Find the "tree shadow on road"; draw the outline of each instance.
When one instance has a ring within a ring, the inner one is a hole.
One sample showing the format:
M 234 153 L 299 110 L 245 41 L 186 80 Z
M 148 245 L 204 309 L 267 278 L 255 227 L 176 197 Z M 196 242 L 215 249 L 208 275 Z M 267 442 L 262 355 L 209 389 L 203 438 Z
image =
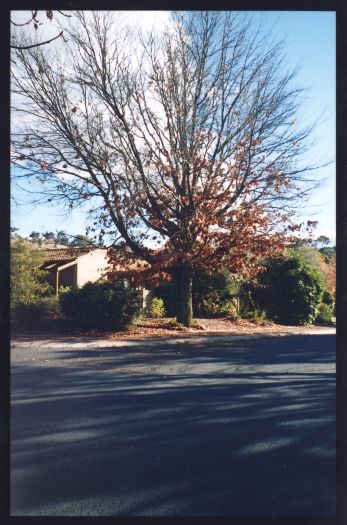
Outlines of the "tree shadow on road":
M 295 371 L 292 365 L 308 362 L 325 364 L 334 362 L 334 345 L 322 344 L 321 336 L 292 352 L 274 338 L 262 347 L 258 359 L 252 346 L 242 348 L 235 341 L 229 349 L 215 347 L 208 352 L 203 346 L 188 349 L 173 347 L 163 349 L 163 363 L 204 358 L 222 363 L 221 369 L 205 373 L 203 369 L 191 373 L 190 369 L 164 376 L 150 373 L 140 375 L 122 374 L 105 362 L 101 370 L 69 366 L 69 361 L 88 351 L 65 353 L 61 366 L 14 365 L 12 381 L 12 477 L 11 508 L 14 515 L 93 515 L 242 516 L 330 516 L 335 514 L 335 376 L 323 369 L 312 371 Z M 232 368 L 248 363 L 253 355 L 252 364 L 282 363 L 283 371 L 274 369 L 238 371 Z M 117 364 L 123 368 L 134 364 L 133 350 L 123 348 Z M 149 364 L 147 350 L 135 363 Z M 302 344 L 302 335 L 295 343 Z M 230 353 L 234 356 L 227 366 Z

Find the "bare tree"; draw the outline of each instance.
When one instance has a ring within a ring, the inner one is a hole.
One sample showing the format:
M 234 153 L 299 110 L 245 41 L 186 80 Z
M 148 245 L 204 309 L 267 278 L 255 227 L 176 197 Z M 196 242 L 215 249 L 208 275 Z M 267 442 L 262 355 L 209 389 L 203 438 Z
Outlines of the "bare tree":
M 152 32 L 141 36 L 114 26 L 112 13 L 79 13 L 69 34 L 68 50 L 63 57 L 54 55 L 45 49 L 16 50 L 12 78 L 14 107 L 13 120 L 21 119 L 21 128 L 13 130 L 13 163 L 22 167 L 23 177 L 35 177 L 43 183 L 43 194 L 49 199 L 63 200 L 71 208 L 86 201 L 96 203 L 91 211 L 95 229 L 113 235 L 115 244 L 125 247 L 126 256 L 145 260 L 153 272 L 163 271 L 175 277 L 177 288 L 177 320 L 189 326 L 192 320 L 191 277 L 194 268 L 228 267 L 231 271 L 251 274 L 257 271 L 259 257 L 278 254 L 288 240 L 288 233 L 298 228 L 290 219 L 294 206 L 308 191 L 307 173 L 315 167 L 303 165 L 303 155 L 308 147 L 311 128 L 299 126 L 301 89 L 295 86 L 295 72 L 285 72 L 282 54 L 282 43 L 272 43 L 242 15 L 228 12 L 197 12 L 175 13 L 171 24 L 164 33 Z M 112 256 L 119 264 L 121 250 L 117 249 Z
M 18 50 L 24 50 L 42 46 L 50 43 L 60 38 L 64 38 L 64 32 L 62 29 L 58 34 L 51 38 L 39 42 L 31 43 L 26 43 L 22 40 L 20 41 L 15 33 L 12 34 L 11 43 L 10 48 Z M 38 10 L 31 10 L 30 18 L 23 22 L 18 23 L 11 19 L 11 25 L 17 28 L 21 28 L 30 26 L 34 28 L 36 32 L 42 23 L 37 18 Z M 52 21 L 54 16 L 52 10 L 46 10 L 45 12 L 48 20 Z M 69 17 L 71 16 L 58 10 L 58 14 L 59 13 L 65 17 Z

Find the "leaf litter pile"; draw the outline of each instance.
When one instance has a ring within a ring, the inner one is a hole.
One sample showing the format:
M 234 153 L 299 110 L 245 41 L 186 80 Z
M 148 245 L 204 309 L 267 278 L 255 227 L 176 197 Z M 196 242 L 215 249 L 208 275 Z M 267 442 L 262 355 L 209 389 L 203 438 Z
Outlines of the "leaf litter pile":
M 308 328 L 304 326 L 298 326 L 292 327 L 276 324 L 270 321 L 263 321 L 256 323 L 248 320 L 242 319 L 232 321 L 226 318 L 220 319 L 199 319 L 194 321 L 193 327 L 189 328 L 178 325 L 171 319 L 162 318 L 160 319 L 142 319 L 134 326 L 125 331 L 103 334 L 109 338 L 119 339 L 124 337 L 129 338 L 134 338 L 182 336 L 229 334 L 262 333 L 276 333 L 292 331 L 299 332 Z

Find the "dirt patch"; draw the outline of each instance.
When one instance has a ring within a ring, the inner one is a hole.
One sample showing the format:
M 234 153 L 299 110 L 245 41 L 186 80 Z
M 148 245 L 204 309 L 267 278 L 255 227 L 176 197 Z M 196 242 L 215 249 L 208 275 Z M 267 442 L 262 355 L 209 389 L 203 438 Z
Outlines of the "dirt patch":
M 183 327 L 171 327 L 169 319 L 146 319 L 137 324 L 137 326 L 126 331 L 114 333 L 102 334 L 107 338 L 112 339 L 158 337 L 183 336 L 192 336 L 196 335 L 205 336 L 217 334 L 224 335 L 275 333 L 299 333 L 306 332 L 311 327 L 305 326 L 293 326 L 281 325 L 266 321 L 259 324 L 246 320 L 239 320 L 233 321 L 226 319 L 196 319 L 198 327 L 189 328 Z M 320 328 L 316 326 L 312 326 L 313 329 Z
M 318 330 L 325 327 L 311 326 L 294 326 L 280 325 L 266 320 L 259 324 L 246 320 L 241 320 L 232 321 L 228 319 L 197 319 L 195 327 L 189 328 L 178 326 L 174 326 L 171 319 L 141 319 L 136 326 L 124 331 L 116 332 L 104 332 L 72 330 L 67 324 L 62 324 L 59 330 L 59 323 L 55 322 L 54 327 L 46 325 L 32 330 L 12 330 L 12 337 L 19 341 L 30 341 L 34 339 L 42 340 L 51 339 L 55 341 L 83 341 L 87 342 L 91 339 L 115 340 L 177 337 L 182 336 L 187 337 L 215 335 L 235 335 L 252 334 L 301 333 L 306 332 L 311 329 Z

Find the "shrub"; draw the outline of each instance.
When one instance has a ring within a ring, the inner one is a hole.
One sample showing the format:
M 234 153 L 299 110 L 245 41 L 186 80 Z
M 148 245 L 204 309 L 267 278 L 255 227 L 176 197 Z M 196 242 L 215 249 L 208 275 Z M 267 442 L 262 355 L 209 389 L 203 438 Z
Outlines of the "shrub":
M 318 314 L 315 320 L 316 324 L 325 324 L 329 323 L 330 324 L 332 319 L 333 313 L 332 309 L 329 305 L 322 302 L 319 308 Z
M 263 310 L 267 312 L 266 305 L 264 305 L 261 301 L 257 301 L 259 293 L 259 283 L 253 278 L 251 279 L 244 279 L 241 283 L 238 298 L 238 310 L 239 316 L 243 319 L 247 319 L 251 320 L 258 316 Z
M 60 296 L 60 301 L 63 314 L 70 318 L 77 325 L 83 328 L 111 330 L 120 330 L 125 329 L 132 325 L 141 313 L 142 309 L 142 299 L 139 292 L 124 287 L 123 282 L 116 282 L 112 283 L 88 283 L 79 289 L 65 293 Z
M 272 319 L 284 324 L 303 324 L 312 323 L 315 319 L 317 315 L 323 292 L 323 285 L 319 274 L 316 269 L 311 267 L 299 256 L 294 254 L 281 259 L 276 259 L 268 260 L 266 264 L 267 268 L 258 278 L 260 287 L 254 290 L 254 296 L 260 308 L 265 308 Z
M 267 313 L 265 309 L 254 308 L 254 310 L 248 312 L 243 316 L 247 319 L 248 319 L 256 324 L 262 325 L 267 319 Z
M 169 329 L 172 328 L 176 328 L 181 330 L 186 328 L 185 327 L 182 323 L 176 321 L 176 319 L 170 319 L 166 324 L 165 326 Z
M 191 327 L 192 328 L 199 330 L 205 330 L 205 329 L 204 325 L 203 325 L 196 320 L 193 320 Z
M 212 273 L 202 270 L 196 270 L 193 276 L 192 297 L 194 317 L 221 317 L 228 316 L 233 319 L 238 318 L 238 298 L 242 280 L 239 276 L 232 274 L 227 270 Z M 163 300 L 167 317 L 174 317 L 176 314 L 176 291 L 175 282 L 172 280 L 161 284 L 155 291 L 155 295 Z
M 325 289 L 323 292 L 322 299 L 322 303 L 323 303 L 329 306 L 333 312 L 335 305 L 335 299 L 332 293 Z
M 241 278 L 224 269 L 218 272 L 212 273 L 200 270 L 195 272 L 193 279 L 193 309 L 195 317 L 222 317 L 227 316 L 235 319 L 238 317 L 237 304 L 241 283 Z
M 34 302 L 28 304 L 22 303 L 17 304 L 13 309 L 13 317 L 14 321 L 21 325 L 37 325 L 48 319 L 52 319 L 61 317 L 61 311 L 59 299 L 55 296 L 38 299 Z
M 223 317 L 227 316 L 233 319 L 237 319 L 238 315 L 235 302 L 230 299 L 225 300 L 221 299 L 221 294 L 216 290 L 209 293 L 202 301 L 200 308 L 200 315 L 208 317 Z
M 67 293 L 68 292 L 72 290 L 73 289 L 72 286 L 59 286 L 59 294 Z
M 216 316 L 220 313 L 219 296 L 219 295 L 217 291 L 213 291 L 209 293 L 203 298 L 199 307 L 200 314 L 209 316 Z
M 163 299 L 158 297 L 154 297 L 152 300 L 150 305 L 148 309 L 148 317 L 155 318 L 159 318 L 164 317 L 166 312 L 165 313 L 164 303 Z

